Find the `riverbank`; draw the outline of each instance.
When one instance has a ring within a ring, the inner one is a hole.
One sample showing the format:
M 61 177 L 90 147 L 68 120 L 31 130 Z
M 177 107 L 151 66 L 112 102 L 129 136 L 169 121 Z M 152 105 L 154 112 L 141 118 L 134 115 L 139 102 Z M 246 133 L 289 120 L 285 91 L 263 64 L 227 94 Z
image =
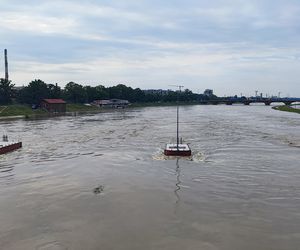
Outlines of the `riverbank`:
M 300 114 L 300 109 L 297 109 L 287 105 L 282 105 L 284 106 L 277 106 L 273 107 L 273 109 L 281 111 L 292 112 Z
M 39 109 L 35 110 L 31 109 L 31 107 L 26 105 L 14 104 L 12 105 L 0 106 L 0 118 L 12 118 L 14 117 L 19 118 L 23 118 L 37 115 L 41 115 L 46 114 L 46 111 Z
M 52 115 L 52 114 L 42 109 L 32 109 L 29 105 L 13 104 L 12 105 L 0 106 L 0 119 L 8 119 L 31 118 L 47 116 Z M 110 108 L 100 108 L 95 106 L 80 104 L 67 104 L 66 109 L 66 114 L 75 113 L 95 113 L 102 112 Z M 135 103 L 131 104 L 125 109 L 132 108 L 143 107 L 166 106 L 174 106 L 178 104 L 175 102 L 153 102 L 149 103 Z M 180 102 L 179 105 L 199 105 L 199 103 L 195 102 Z
M 40 109 L 32 109 L 29 105 L 11 104 L 13 105 L 0 106 L 0 119 L 21 118 L 31 118 L 35 117 L 48 116 L 49 114 L 46 110 Z M 92 106 L 89 106 L 81 104 L 67 104 L 66 109 L 66 113 L 73 112 L 96 112 L 100 111 L 100 109 L 96 107 Z
M 11 105 L 0 106 L 0 120 L 7 119 L 16 119 L 35 118 L 51 116 L 54 115 L 42 109 L 32 109 L 29 105 L 13 104 Z M 108 110 L 108 108 L 101 108 L 93 106 L 81 104 L 67 104 L 66 109 L 66 113 L 61 115 L 67 114 L 66 115 L 73 113 L 94 113 L 103 112 L 104 110 Z M 142 107 L 148 107 L 175 106 L 179 103 L 173 102 L 152 102 L 150 103 L 134 103 L 129 105 L 126 109 Z M 271 107 L 276 110 L 283 111 L 298 113 L 300 114 L 300 110 L 286 105 Z M 182 106 L 185 105 L 201 105 L 197 102 L 181 102 L 178 104 Z

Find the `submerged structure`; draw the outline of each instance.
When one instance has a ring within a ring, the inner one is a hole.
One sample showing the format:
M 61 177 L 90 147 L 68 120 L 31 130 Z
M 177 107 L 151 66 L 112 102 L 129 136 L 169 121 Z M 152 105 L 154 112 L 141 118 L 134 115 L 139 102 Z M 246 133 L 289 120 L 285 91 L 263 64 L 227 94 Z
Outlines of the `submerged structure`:
M 104 100 L 96 100 L 92 102 L 92 105 L 99 107 L 114 108 L 124 108 L 131 104 L 127 101 L 129 100 L 116 99 L 112 99 L 106 100 L 106 99 Z

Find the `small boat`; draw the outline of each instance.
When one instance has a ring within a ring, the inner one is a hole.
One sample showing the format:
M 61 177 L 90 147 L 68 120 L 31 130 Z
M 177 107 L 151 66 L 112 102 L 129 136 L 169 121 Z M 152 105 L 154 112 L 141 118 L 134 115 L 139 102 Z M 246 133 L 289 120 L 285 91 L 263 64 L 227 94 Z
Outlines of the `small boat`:
M 22 147 L 22 142 L 21 142 L 8 141 L 8 139 L 7 135 L 3 135 L 3 139 L 0 143 L 0 155 L 3 154 L 5 154 L 13 151 L 18 149 Z
M 179 141 L 179 105 L 177 105 L 177 142 L 172 144 L 166 144 L 166 146 L 164 150 L 164 155 L 169 156 L 191 156 L 191 150 L 188 144 L 186 144 L 182 143 L 182 138 L 180 143 Z M 179 92 L 181 91 L 181 87 L 184 87 L 182 86 L 176 86 L 179 87 Z

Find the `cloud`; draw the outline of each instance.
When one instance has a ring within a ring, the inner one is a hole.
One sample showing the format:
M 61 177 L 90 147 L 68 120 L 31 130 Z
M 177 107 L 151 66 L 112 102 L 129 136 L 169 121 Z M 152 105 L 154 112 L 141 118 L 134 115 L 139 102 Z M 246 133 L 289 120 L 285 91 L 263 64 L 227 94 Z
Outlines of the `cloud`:
M 9 50 L 11 77 L 19 84 L 24 84 L 37 77 L 50 82 L 58 82 L 63 84 L 71 80 L 84 83 L 106 82 L 110 84 L 124 82 L 142 88 L 164 88 L 164 84 L 180 81 L 193 90 L 213 88 L 222 95 L 227 91 L 238 91 L 257 89 L 264 85 L 272 89 L 272 82 L 277 89 L 281 85 L 300 96 L 300 88 L 296 83 L 300 76 L 298 72 L 300 53 L 299 54 L 300 3 L 295 0 L 266 0 L 262 1 L 222 0 L 210 1 L 188 0 L 184 2 L 177 0 L 153 1 L 139 0 L 117 1 L 113 0 L 91 1 L 27 1 L 13 0 L 8 2 L 1 1 L 0 15 L 2 19 L 0 25 L 0 36 L 6 39 L 0 39 L 0 46 Z
M 14 12 L 4 13 L 1 17 L 3 19 L 0 23 L 0 28 L 9 30 L 34 33 L 41 34 L 67 34 L 70 29 L 74 28 L 75 24 L 74 20 L 72 20 L 67 18 L 45 17 L 35 15 L 31 15 Z

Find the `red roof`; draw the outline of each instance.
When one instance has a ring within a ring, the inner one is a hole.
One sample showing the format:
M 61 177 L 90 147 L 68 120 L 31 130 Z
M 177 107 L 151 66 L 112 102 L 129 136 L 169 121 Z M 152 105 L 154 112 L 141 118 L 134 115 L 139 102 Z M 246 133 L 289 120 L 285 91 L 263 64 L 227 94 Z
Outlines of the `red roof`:
M 43 99 L 43 101 L 44 101 L 51 104 L 65 104 L 66 102 L 62 99 Z

